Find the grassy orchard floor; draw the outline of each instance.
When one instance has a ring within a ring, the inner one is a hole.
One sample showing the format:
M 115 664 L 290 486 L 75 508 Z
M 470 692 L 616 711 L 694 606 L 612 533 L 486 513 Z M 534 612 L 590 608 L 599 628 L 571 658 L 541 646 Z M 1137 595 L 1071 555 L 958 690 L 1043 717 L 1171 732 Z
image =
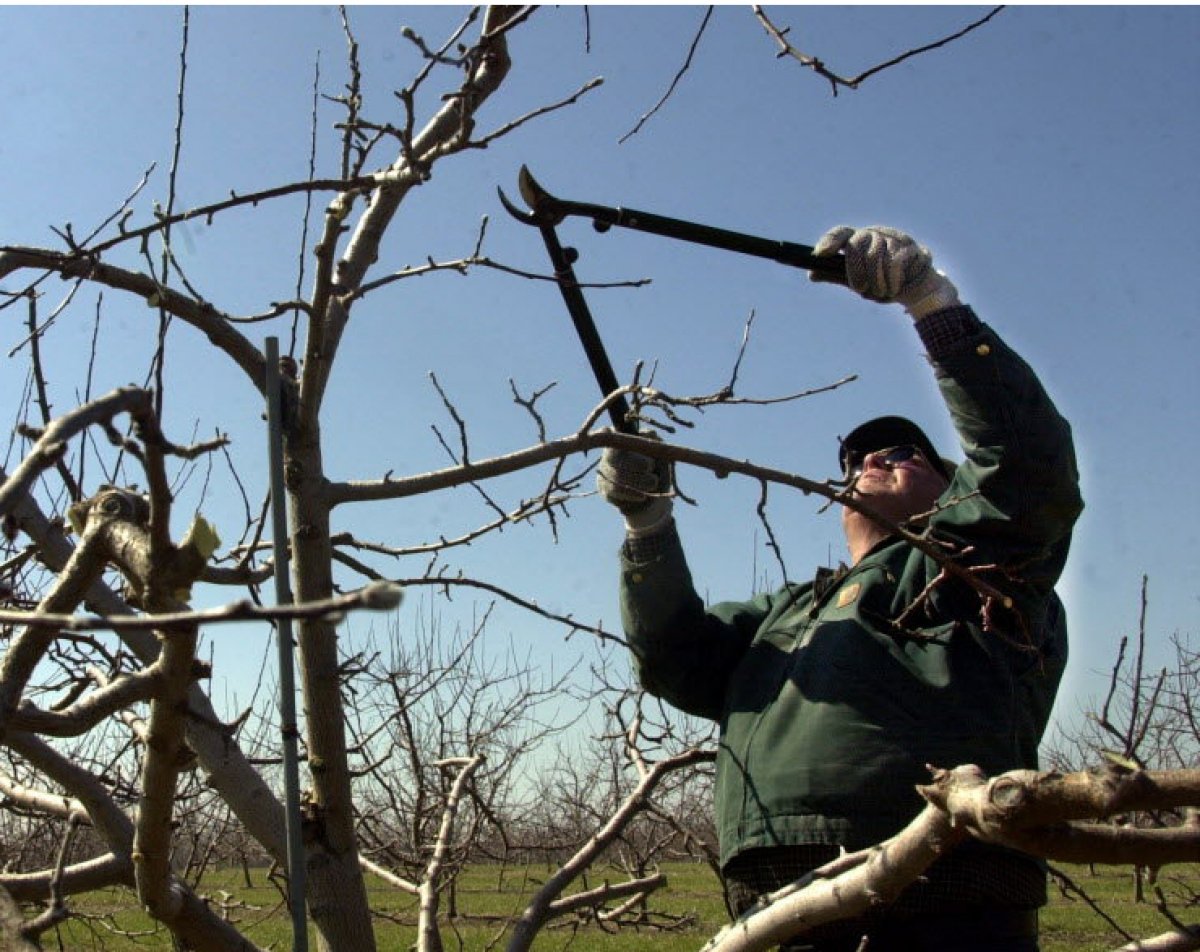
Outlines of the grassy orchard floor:
M 676 864 L 666 868 L 670 886 L 655 897 L 654 909 L 694 919 L 684 931 L 626 930 L 611 935 L 592 925 L 574 932 L 560 928 L 542 933 L 534 947 L 541 952 L 568 947 L 575 952 L 695 952 L 727 920 L 712 873 L 700 865 Z M 108 952 L 172 948 L 167 932 L 156 929 L 137 909 L 129 891 L 113 892 L 74 902 L 72 908 L 86 914 L 111 917 L 106 921 L 70 921 L 58 933 L 44 936 L 44 948 L 77 951 L 104 949 Z M 264 871 L 254 871 L 254 887 L 246 890 L 241 871 L 227 871 L 206 878 L 204 893 L 218 900 L 226 892 L 247 906 L 231 908 L 230 915 L 256 944 L 285 952 L 291 949 L 290 921 L 278 904 L 278 892 L 266 881 Z M 1123 942 L 1084 900 L 1063 898 L 1052 883 L 1051 902 L 1042 915 L 1042 952 L 1099 952 L 1119 947 Z M 1098 867 L 1095 876 L 1085 867 L 1064 867 L 1064 871 L 1131 935 L 1145 938 L 1167 930 L 1167 922 L 1151 904 L 1135 904 L 1130 870 Z M 458 891 L 459 911 L 466 915 L 508 917 L 520 909 L 522 898 L 547 871 L 540 868 L 506 871 L 502 882 L 496 868 L 478 867 L 461 879 Z M 376 881 L 370 884 L 373 908 L 381 914 L 376 929 L 380 952 L 408 952 L 415 936 L 415 901 Z M 443 935 L 447 951 L 480 952 L 494 946 L 501 925 L 460 920 L 456 925 L 445 925 Z M 1200 893 L 1200 864 L 1169 867 L 1160 883 L 1168 895 L 1179 895 L 1178 879 Z M 111 928 L 126 930 L 130 935 L 116 935 Z M 1195 921 L 1180 907 L 1186 921 Z M 309 948 L 317 948 L 314 933 Z

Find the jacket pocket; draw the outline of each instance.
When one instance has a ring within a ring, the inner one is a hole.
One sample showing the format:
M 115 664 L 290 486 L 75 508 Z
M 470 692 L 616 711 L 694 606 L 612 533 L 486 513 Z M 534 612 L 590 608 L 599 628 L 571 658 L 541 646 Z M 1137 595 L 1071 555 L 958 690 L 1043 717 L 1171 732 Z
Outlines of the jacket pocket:
M 817 624 L 803 645 L 794 652 L 789 675 L 804 701 L 845 707 L 845 718 L 868 725 L 873 723 L 884 729 L 913 726 L 920 722 L 928 701 L 929 685 L 905 654 L 902 645 L 887 635 L 863 626 L 860 620 L 846 618 L 839 620 L 827 620 Z
M 741 712 L 763 712 L 778 698 L 788 674 L 792 652 L 799 633 L 793 628 L 779 628 L 760 634 L 755 640 L 737 665 L 730 680 L 729 693 L 726 700 L 726 715 Z

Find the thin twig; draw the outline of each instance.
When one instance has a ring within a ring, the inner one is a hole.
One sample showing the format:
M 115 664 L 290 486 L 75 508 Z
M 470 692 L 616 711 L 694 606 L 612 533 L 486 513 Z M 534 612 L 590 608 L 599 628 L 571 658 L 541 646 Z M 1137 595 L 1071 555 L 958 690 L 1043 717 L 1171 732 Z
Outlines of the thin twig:
M 302 298 L 305 278 L 313 192 L 305 192 L 305 203 L 301 226 L 300 243 L 298 255 L 296 288 L 294 297 L 299 302 Z M 314 77 L 312 91 L 312 110 L 310 126 L 310 141 L 308 174 L 307 178 L 310 183 L 315 179 L 316 163 L 320 70 L 320 52 L 318 52 L 314 66 Z M 296 347 L 300 312 L 297 310 L 293 317 L 286 354 L 294 356 Z
M 43 427 L 50 425 L 52 419 L 50 402 L 47 393 L 44 369 L 42 365 L 37 327 L 36 295 L 30 294 L 28 319 L 31 365 L 31 371 Z M 81 499 L 81 492 L 64 458 L 60 455 L 55 461 L 55 467 L 60 475 L 72 500 Z
M 20 931 L 24 938 L 34 940 L 40 935 L 66 919 L 70 915 L 64 899 L 63 880 L 66 864 L 75 836 L 83 819 L 78 813 L 72 813 L 67 821 L 67 828 L 62 838 L 49 885 L 50 901 L 46 909 L 23 925 Z
M 183 9 L 182 35 L 181 39 L 179 77 L 176 101 L 176 120 L 171 164 L 168 176 L 168 193 L 165 214 L 168 219 L 173 215 L 175 206 L 179 165 L 182 148 L 182 139 L 185 110 L 184 100 L 186 87 L 188 46 L 190 19 L 190 9 L 185 5 Z M 160 303 L 158 338 L 156 350 L 152 360 L 155 388 L 155 415 L 161 420 L 165 394 L 164 379 L 166 352 L 166 338 L 171 322 L 171 314 Z M 171 244 L 171 225 L 167 224 L 161 232 L 163 246 L 159 283 L 164 287 L 168 285 L 170 274 Z
M 761 6 L 756 5 L 752 8 L 755 16 L 779 47 L 777 57 L 791 57 L 803 66 L 810 69 L 830 82 L 833 94 L 837 96 L 838 88 L 842 86 L 856 90 L 865 80 L 882 71 L 897 65 L 911 58 L 944 46 L 962 37 L 985 24 L 1003 10 L 1004 6 L 996 6 L 985 16 L 961 30 L 942 39 L 908 51 L 868 69 L 853 77 L 843 77 L 833 72 L 818 57 L 804 53 L 795 48 L 786 37 L 791 28 L 779 28 L 767 17 Z
M 774 555 L 782 574 L 782 585 L 787 585 L 789 577 L 783 557 L 783 553 L 766 513 L 769 483 L 765 480 L 760 483 L 760 498 L 756 508 L 757 513 L 767 535 L 768 545 Z
M 66 296 L 39 327 L 32 328 L 30 334 L 14 346 L 8 353 L 9 358 L 15 356 L 22 348 L 31 343 L 36 336 L 43 336 L 70 304 L 83 283 L 82 279 L 72 282 L 71 288 Z M 13 296 L 15 300 L 25 297 L 36 299 L 35 287 L 38 282 L 34 282 L 23 291 Z
M 540 389 L 535 391 L 527 398 L 521 396 L 514 381 L 509 377 L 509 382 L 514 402 L 525 409 L 534 420 L 538 433 L 539 442 L 545 442 L 546 436 L 546 429 L 545 422 L 541 414 L 536 410 L 536 404 L 538 400 L 556 386 L 556 382 L 552 382 Z
M 677 72 L 665 93 L 659 100 L 648 112 L 641 116 L 633 128 L 623 136 L 618 139 L 618 144 L 624 144 L 627 140 L 640 131 L 647 121 L 659 111 L 671 96 L 691 65 L 695 52 L 711 18 L 714 8 L 711 4 L 706 9 L 701 23 L 690 45 L 687 55 L 683 64 Z
M 469 144 L 474 148 L 486 148 L 494 141 L 535 119 L 574 104 L 583 96 L 602 85 L 604 81 L 602 77 L 596 77 L 583 84 L 576 92 L 565 98 L 554 103 L 537 108 L 501 126 L 495 130 L 474 140 Z

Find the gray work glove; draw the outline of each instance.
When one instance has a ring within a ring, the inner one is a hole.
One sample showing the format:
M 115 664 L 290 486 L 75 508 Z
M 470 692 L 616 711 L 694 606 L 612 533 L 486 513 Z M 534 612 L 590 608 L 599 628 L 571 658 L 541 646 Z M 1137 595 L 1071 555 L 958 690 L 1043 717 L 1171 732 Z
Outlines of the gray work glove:
M 620 448 L 606 447 L 597 471 L 596 483 L 599 494 L 624 515 L 627 534 L 634 536 L 649 534 L 665 526 L 671 515 L 673 505 L 671 496 L 672 484 L 671 468 L 668 461 Z
M 821 256 L 845 252 L 848 285 L 866 299 L 884 303 L 893 302 L 901 303 L 914 320 L 960 303 L 956 287 L 944 274 L 934 269 L 930 252 L 905 233 L 893 228 L 880 226 L 858 229 L 848 226 L 838 226 L 827 232 L 814 247 L 814 255 Z

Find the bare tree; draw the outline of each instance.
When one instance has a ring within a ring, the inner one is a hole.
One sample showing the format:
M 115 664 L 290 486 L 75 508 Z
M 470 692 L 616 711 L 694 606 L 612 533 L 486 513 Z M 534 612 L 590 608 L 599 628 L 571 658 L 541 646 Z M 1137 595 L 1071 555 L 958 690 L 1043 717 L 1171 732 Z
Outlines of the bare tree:
M 1200 765 L 1200 722 L 1196 717 L 1195 700 L 1200 690 L 1200 656 L 1190 638 L 1176 632 L 1169 640 L 1169 662 L 1153 670 L 1149 667 L 1156 639 L 1147 627 L 1149 607 L 1149 578 L 1142 578 L 1136 633 L 1119 638 L 1104 700 L 1083 711 L 1083 720 L 1060 728 L 1048 747 L 1048 762 L 1061 771 L 1079 770 L 1085 765 L 1106 762 L 1137 770 L 1186 770 Z M 1117 812 L 1110 819 L 1115 828 L 1177 830 L 1181 836 L 1198 821 L 1195 805 L 1167 810 L 1134 810 Z M 1187 891 L 1172 904 L 1157 886 L 1159 867 L 1153 863 L 1134 863 L 1132 873 L 1135 902 L 1147 901 L 1146 886 L 1154 888 L 1160 909 L 1189 904 L 1195 897 L 1194 891 Z M 1083 891 L 1075 881 L 1071 888 Z
M 640 694 L 610 683 L 602 671 L 598 696 L 607 699 L 606 732 L 581 755 L 570 752 L 558 768 L 542 776 L 542 809 L 533 814 L 533 824 L 550 831 L 539 838 L 552 847 L 558 868 L 548 877 L 514 921 L 507 948 L 510 952 L 526 951 L 539 931 L 552 921 L 568 917 L 577 923 L 591 921 L 613 926 L 629 923 L 654 926 L 646 910 L 647 897 L 668 883 L 658 863 L 698 853 L 711 855 L 714 850 L 687 807 L 698 796 L 701 803 L 709 803 L 709 768 L 715 758 L 711 729 L 692 733 L 681 719 L 648 717 L 643 704 L 662 714 L 662 708 Z M 588 885 L 601 859 L 621 877 L 621 881 Z M 579 881 L 581 886 L 568 896 L 567 890 Z
M 1080 765 L 1106 755 L 1145 769 L 1184 769 L 1200 763 L 1200 723 L 1197 719 L 1194 700 L 1200 687 L 1198 676 L 1198 651 L 1187 636 L 1176 632 L 1169 640 L 1169 661 L 1151 671 L 1150 666 L 1154 642 L 1162 643 L 1147 627 L 1149 606 L 1149 579 L 1143 576 L 1136 633 L 1119 638 L 1105 696 L 1095 708 L 1084 711 L 1084 721 L 1077 727 L 1061 731 L 1050 751 L 1053 765 L 1061 769 L 1079 769 Z
M 404 126 L 372 124 L 361 115 L 356 46 L 347 24 L 351 80 L 343 98 L 341 175 L 333 182 L 316 180 L 231 199 L 181 214 L 174 210 L 174 172 L 170 200 L 151 224 L 128 229 L 124 206 L 105 224 L 116 231 L 78 239 L 69 228 L 62 232 L 66 250 L 8 247 L 0 251 L 0 279 L 32 271 L 107 287 L 141 299 L 160 314 L 160 332 L 173 320 L 192 325 L 242 371 L 253 392 L 264 393 L 264 357 L 239 329 L 239 319 L 204 300 L 179 272 L 169 244 L 172 226 L 290 193 L 333 192 L 315 248 L 316 272 L 307 299 L 278 306 L 273 314 L 300 313 L 307 323 L 302 372 L 289 377 L 285 451 L 292 524 L 290 547 L 297 596 L 302 603 L 326 600 L 334 594 L 330 511 L 341 501 L 325 476 L 321 436 L 322 408 L 330 373 L 356 301 L 388 280 L 366 281 L 381 241 L 406 196 L 427 179 L 434 163 L 487 142 L 475 132 L 474 112 L 499 88 L 509 68 L 507 33 L 528 17 L 528 9 L 499 7 L 472 13 L 441 50 L 428 49 L 425 68 L 399 96 L 407 110 Z M 335 626 L 326 613 L 300 620 L 299 639 L 312 796 L 307 859 L 310 907 L 325 943 L 332 948 L 370 949 L 374 942 L 358 855 Z M 156 644 L 144 643 L 146 669 L 121 680 L 155 684 L 139 698 L 151 700 L 147 747 L 165 746 L 165 758 L 147 758 L 136 845 L 114 854 L 113 862 L 135 877 L 143 902 L 173 928 L 182 920 L 187 893 L 173 890 L 167 850 L 176 765 L 186 724 L 181 704 L 192 688 L 195 624 Z M 39 606 L 44 614 L 75 606 L 97 583 L 106 561 L 94 551 L 107 545 L 113 562 L 129 554 L 107 538 L 114 520 L 85 522 L 80 544 L 72 551 L 28 496 L 33 477 L 60 460 L 67 444 L 56 423 L 3 488 L 3 513 L 39 546 L 43 560 L 63 572 L 63 581 Z M 170 592 L 196 580 L 210 552 L 175 579 L 167 558 L 173 551 L 165 506 L 171 496 L 164 469 L 151 458 L 151 508 L 140 572 L 125 572 L 144 587 L 130 602 L 151 611 L 175 610 Z M 217 725 L 207 749 L 196 751 L 247 827 L 278 857 L 283 854 L 280 806 L 257 775 L 246 776 L 248 764 L 231 764 L 227 734 Z M 11 722 L 32 673 L 54 641 L 54 631 L 33 625 L 5 656 L 0 700 L 11 750 L 17 735 Z M 439 65 L 459 77 L 433 115 L 420 119 L 413 96 Z M 110 263 L 107 259 L 153 235 L 164 239 L 162 272 Z M 37 276 L 8 302 L 33 298 L 43 279 Z M 112 595 L 90 599 L 98 611 L 113 611 Z M 473 28 L 477 35 L 452 56 L 450 49 Z M 114 814 L 111 838 L 130 839 Z M 140 407 L 137 425 L 150 426 L 155 418 Z M 162 454 L 156 438 L 142 448 L 145 455 Z M 93 511 L 119 497 L 111 495 L 94 499 Z M 380 163 L 375 154 L 390 147 L 392 154 Z
M 467 862 L 480 860 L 484 843 L 507 839 L 507 825 L 523 810 L 523 791 L 535 769 L 529 762 L 532 755 L 574 724 L 578 713 L 562 713 L 571 703 L 570 670 L 553 677 L 512 652 L 487 658 L 481 641 L 490 617 L 486 612 L 470 632 L 446 633 L 435 615 L 420 628 L 419 640 L 401 639 L 398 627 L 392 627 L 384 650 L 371 641 L 346 665 L 359 669 L 347 705 L 357 775 L 356 797 L 363 868 L 418 900 L 418 949 L 435 951 L 442 948 L 439 913 L 448 898 L 447 917 L 457 917 L 456 882 Z

